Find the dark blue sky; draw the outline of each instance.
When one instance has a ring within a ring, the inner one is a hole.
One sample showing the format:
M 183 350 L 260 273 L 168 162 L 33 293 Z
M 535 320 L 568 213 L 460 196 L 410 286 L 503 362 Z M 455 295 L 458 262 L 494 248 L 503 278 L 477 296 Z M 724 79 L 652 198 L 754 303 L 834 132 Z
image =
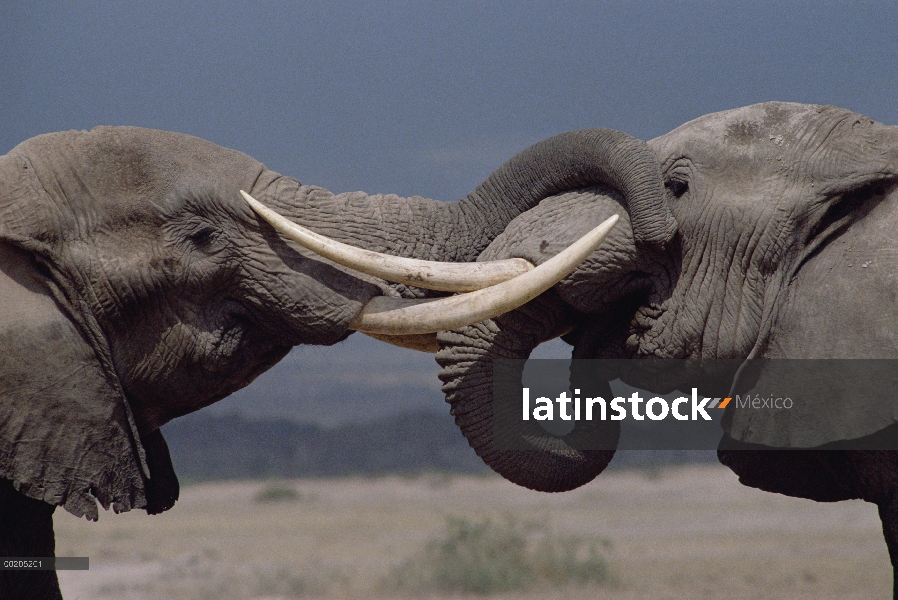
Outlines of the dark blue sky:
M 746 2 L 736 9 L 712 2 L 335 2 L 151 2 L 134 6 L 104 2 L 3 2 L 0 15 L 3 70 L 0 111 L 6 118 L 0 137 L 2 152 L 30 136 L 50 131 L 107 124 L 127 124 L 183 131 L 247 152 L 277 170 L 336 191 L 359 190 L 460 198 L 513 152 L 537 140 L 570 129 L 600 126 L 618 128 L 647 139 L 705 113 L 772 99 L 836 104 L 890 123 L 898 122 L 898 7 L 894 3 Z
M 337 192 L 359 189 L 456 200 L 512 154 L 536 141 L 568 129 L 611 126 L 647 140 L 702 114 L 768 100 L 834 104 L 898 125 L 898 4 L 891 2 L 745 2 L 736 7 L 716 2 L 389 2 L 158 2 L 134 4 L 83 1 L 49 2 L 0 0 L 0 115 L 0 153 L 37 133 L 107 124 L 137 125 L 190 133 L 248 153 L 278 171 Z M 248 393 L 279 387 L 278 398 L 252 404 L 260 414 L 287 414 L 306 419 L 342 418 L 341 400 L 327 395 L 327 384 L 313 394 L 293 390 L 314 388 L 302 375 L 367 360 L 373 370 L 385 359 L 384 382 L 413 379 L 391 375 L 398 367 L 431 372 L 431 392 L 377 405 L 384 411 L 440 403 L 433 359 L 351 340 L 333 349 L 298 350 L 276 372 L 220 408 L 246 407 Z

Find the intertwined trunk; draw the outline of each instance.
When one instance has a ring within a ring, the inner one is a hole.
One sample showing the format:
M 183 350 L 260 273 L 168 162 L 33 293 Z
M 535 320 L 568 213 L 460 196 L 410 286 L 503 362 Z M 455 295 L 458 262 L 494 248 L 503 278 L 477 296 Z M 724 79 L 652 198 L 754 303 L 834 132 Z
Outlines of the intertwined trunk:
M 619 433 L 618 423 L 602 423 L 586 433 L 587 425 L 581 425 L 567 436 L 555 439 L 542 434 L 534 423 L 521 421 L 519 414 L 505 418 L 494 402 L 493 392 L 496 359 L 526 359 L 539 343 L 557 336 L 576 323 L 567 303 L 551 291 L 517 310 L 483 323 L 438 334 L 440 349 L 436 357 L 442 368 L 440 375 L 457 424 L 479 456 L 496 471 L 513 482 L 540 491 L 565 491 L 585 484 L 601 472 L 612 458 Z M 650 152 L 641 163 L 625 153 L 606 158 L 601 181 L 621 191 L 632 229 L 630 242 L 638 248 L 668 242 L 676 226 L 666 202 L 660 170 Z M 570 152 L 559 160 L 571 166 L 572 179 L 583 185 L 583 165 Z M 607 397 L 610 391 L 606 381 L 574 383 L 574 387 L 591 387 L 590 393 Z M 500 444 L 498 437 L 514 440 L 512 444 Z M 598 446 L 583 443 L 587 440 L 603 440 Z M 533 185 L 538 189 L 557 192 L 561 190 Z M 624 148 L 633 148 L 628 141 Z
M 296 180 L 267 171 L 258 179 L 251 193 L 263 202 L 299 223 L 332 238 L 379 252 L 431 260 L 470 262 L 517 216 L 555 193 L 598 183 L 608 184 L 622 191 L 626 199 L 637 243 L 661 244 L 669 240 L 676 231 L 676 224 L 668 207 L 658 164 L 645 142 L 613 130 L 594 129 L 565 133 L 539 143 L 518 154 L 498 169 L 464 199 L 456 202 L 442 202 L 418 197 L 404 198 L 393 195 L 369 195 L 359 192 L 336 195 L 319 187 L 302 185 Z

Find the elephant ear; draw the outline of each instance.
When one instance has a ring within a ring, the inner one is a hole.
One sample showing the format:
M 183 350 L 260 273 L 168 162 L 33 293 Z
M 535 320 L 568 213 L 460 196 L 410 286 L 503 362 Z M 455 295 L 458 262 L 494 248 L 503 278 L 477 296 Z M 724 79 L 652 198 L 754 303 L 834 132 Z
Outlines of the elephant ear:
M 11 480 L 19 491 L 30 497 L 63 507 L 74 515 L 96 521 L 98 512 L 94 498 L 106 509 L 111 505 L 118 512 L 146 505 L 143 451 L 135 435 L 121 391 L 111 382 L 94 350 L 85 340 L 76 324 L 61 311 L 32 256 L 11 244 L 0 242 L 0 337 L 3 341 L 3 355 L 0 361 L 0 477 Z
M 789 368 L 797 369 L 790 380 L 803 383 L 801 394 L 803 398 L 833 399 L 822 405 L 818 402 L 796 402 L 789 411 L 733 410 L 723 422 L 728 435 L 739 442 L 785 447 L 811 447 L 870 436 L 898 422 L 898 410 L 892 397 L 878 401 L 870 400 L 898 387 L 898 373 L 893 373 L 894 361 L 871 361 L 848 363 L 848 359 L 898 359 L 898 286 L 895 257 L 898 247 L 894 237 L 898 227 L 898 129 L 874 124 L 870 147 L 881 146 L 877 153 L 883 160 L 871 161 L 866 172 L 859 169 L 852 180 L 857 189 L 842 189 L 841 203 L 831 210 L 817 227 L 817 232 L 787 272 L 772 304 L 754 357 L 783 360 L 761 362 L 757 368 L 745 369 L 732 393 L 752 393 L 766 397 L 782 388 Z M 793 359 L 816 359 L 813 364 Z
M 142 507 L 153 513 L 171 506 L 172 467 L 163 440 L 148 436 L 150 463 L 96 323 L 86 311 L 80 310 L 66 278 L 55 272 L 51 252 L 34 233 L 34 224 L 51 211 L 30 175 L 28 162 L 8 155 L 0 160 L 0 339 L 3 351 L 0 361 L 0 478 L 11 480 L 15 488 L 27 496 L 54 505 L 62 506 L 72 514 L 94 520 L 98 518 L 97 500 L 107 510 L 111 505 L 116 513 Z M 52 238 L 53 232 L 45 228 L 43 235 Z

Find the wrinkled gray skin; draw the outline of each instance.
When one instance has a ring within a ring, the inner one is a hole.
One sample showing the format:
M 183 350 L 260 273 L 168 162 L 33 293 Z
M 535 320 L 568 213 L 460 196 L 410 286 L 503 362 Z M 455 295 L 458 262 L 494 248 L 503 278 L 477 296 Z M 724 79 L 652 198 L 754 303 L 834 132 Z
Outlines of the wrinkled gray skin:
M 602 186 L 556 195 L 517 219 L 481 254 L 481 260 L 519 256 L 540 264 L 613 213 L 623 217 L 607 241 L 571 275 L 532 303 L 485 323 L 439 334 L 441 378 L 456 421 L 479 455 L 498 472 L 518 484 L 544 491 L 563 491 L 591 481 L 609 462 L 614 452 L 577 452 L 563 446 L 541 451 L 495 451 L 489 443 L 491 357 L 524 358 L 541 341 L 565 332 L 575 358 L 898 358 L 898 287 L 894 257 L 898 249 L 898 127 L 888 127 L 844 109 L 796 104 L 768 103 L 705 116 L 649 142 L 659 163 L 679 232 L 663 249 L 635 242 L 617 191 Z M 752 451 L 747 427 L 728 414 L 727 437 L 718 454 L 746 485 L 825 502 L 859 497 L 878 505 L 893 565 L 898 566 L 898 453 L 886 451 Z M 653 392 L 688 389 L 691 381 L 657 380 Z M 793 432 L 761 430 L 761 439 L 790 440 Z M 871 434 L 891 423 L 859 422 L 863 434 Z M 727 392 L 732 373 L 718 373 L 721 396 Z M 608 394 L 607 381 L 592 384 Z M 609 440 L 618 434 L 609 426 Z
M 664 203 L 656 166 L 645 143 L 608 129 L 571 132 L 534 146 L 508 162 L 459 203 L 358 193 L 336 195 L 271 171 L 248 156 L 190 136 L 148 129 L 99 127 L 91 131 L 49 134 L 28 140 L 0 158 L 0 371 L 0 556 L 49 556 L 53 551 L 51 512 L 59 504 L 75 515 L 97 519 L 96 501 L 119 512 L 139 507 L 156 514 L 173 506 L 179 486 L 159 427 L 171 419 L 214 402 L 245 386 L 299 344 L 334 344 L 350 334 L 349 325 L 367 301 L 377 295 L 423 296 L 426 292 L 377 280 L 335 265 L 285 241 L 255 215 L 237 192 L 242 188 L 287 217 L 332 238 L 371 250 L 440 261 L 473 261 L 512 218 L 559 190 L 604 180 L 629 191 L 637 233 L 649 243 L 663 243 L 673 235 L 674 222 Z M 5 571 L 0 572 L 0 597 L 59 597 L 54 572 L 24 573 Z

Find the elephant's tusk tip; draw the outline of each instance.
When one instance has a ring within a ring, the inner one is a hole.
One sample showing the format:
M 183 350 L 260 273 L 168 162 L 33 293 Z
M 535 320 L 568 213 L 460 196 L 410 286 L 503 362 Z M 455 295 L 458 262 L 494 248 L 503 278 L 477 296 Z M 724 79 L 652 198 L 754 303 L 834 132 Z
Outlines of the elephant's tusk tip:
M 618 220 L 618 215 L 613 215 L 560 253 L 532 270 L 515 278 L 481 290 L 444 298 L 408 299 L 377 296 L 368 301 L 350 325 L 350 328 L 369 335 L 374 334 L 390 336 L 424 334 L 448 330 L 489 319 L 519 307 L 547 290 L 573 271 L 599 246 Z

